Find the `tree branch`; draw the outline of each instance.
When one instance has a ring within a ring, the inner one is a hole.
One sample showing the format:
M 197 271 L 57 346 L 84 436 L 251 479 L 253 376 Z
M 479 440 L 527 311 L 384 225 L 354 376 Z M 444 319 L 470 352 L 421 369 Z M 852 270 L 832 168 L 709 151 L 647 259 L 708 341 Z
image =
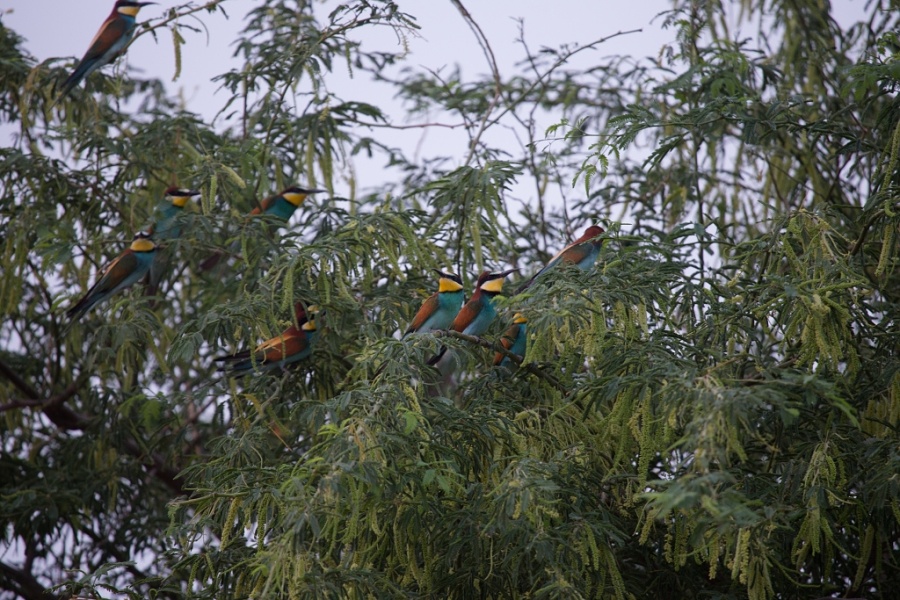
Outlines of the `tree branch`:
M 4 563 L 0 562 L 0 588 L 4 588 L 12 591 L 25 600 L 53 600 L 59 597 L 42 586 L 32 574 L 27 572 L 18 570 L 11 566 Z
M 488 126 L 488 122 L 491 114 L 498 104 L 502 94 L 502 82 L 495 56 L 488 40 L 482 29 L 463 5 L 461 0 L 451 0 L 473 32 L 487 60 L 494 83 L 494 94 L 477 130 L 470 140 L 470 148 L 464 164 L 468 165 L 474 157 L 479 140 Z
M 84 430 L 92 423 L 92 418 L 77 412 L 63 404 L 78 392 L 88 378 L 80 377 L 73 382 L 62 392 L 44 401 L 38 399 L 41 394 L 21 378 L 10 366 L 0 359 L 0 373 L 5 377 L 21 392 L 30 398 L 11 402 L 0 406 L 0 412 L 21 408 L 30 407 L 40 408 L 50 421 L 62 430 Z M 178 471 L 168 466 L 162 456 L 156 453 L 146 454 L 134 438 L 127 438 L 124 443 L 124 450 L 130 455 L 138 459 L 149 458 L 148 472 L 159 480 L 177 494 L 181 495 L 186 494 L 183 485 L 177 479 Z
M 439 330 L 431 332 L 435 337 L 451 337 L 465 341 L 500 353 L 506 356 L 517 365 L 538 377 L 545 380 L 560 391 L 567 395 L 571 391 L 562 384 L 557 378 L 541 369 L 533 363 L 524 363 L 523 357 L 517 354 L 511 352 L 498 343 L 483 339 L 477 336 L 473 336 L 450 330 Z

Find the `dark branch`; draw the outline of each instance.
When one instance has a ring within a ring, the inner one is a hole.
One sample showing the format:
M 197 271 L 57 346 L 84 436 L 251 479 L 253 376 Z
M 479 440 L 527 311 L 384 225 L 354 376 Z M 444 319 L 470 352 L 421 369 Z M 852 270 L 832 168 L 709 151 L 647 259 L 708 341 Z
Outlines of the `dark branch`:
M 87 379 L 81 377 L 68 386 L 64 391 L 44 401 L 38 400 L 40 394 L 14 372 L 10 366 L 0 360 L 0 373 L 5 377 L 19 390 L 31 399 L 16 400 L 0 407 L 0 413 L 17 408 L 36 407 L 40 408 L 50 421 L 62 430 L 85 430 L 90 424 L 92 419 L 65 406 L 65 402 L 75 395 Z M 149 459 L 148 472 L 177 494 L 181 495 L 185 493 L 183 486 L 177 479 L 178 471 L 168 466 L 160 455 L 154 453 L 149 455 L 143 451 L 137 441 L 131 438 L 124 441 L 124 448 L 127 453 L 140 460 Z
M 53 600 L 59 597 L 46 589 L 36 580 L 32 574 L 27 572 L 18 570 L 7 564 L 0 562 L 0 588 L 4 588 L 12 591 L 20 597 L 26 600 Z
M 0 361 L 0 373 L 7 379 L 24 395 L 31 398 L 36 398 L 39 396 L 38 392 L 22 379 L 18 375 L 11 367 L 1 360 Z
M 571 392 L 557 378 L 541 369 L 536 365 L 532 363 L 524 363 L 522 356 L 511 352 L 498 343 L 492 342 L 476 336 L 467 335 L 456 331 L 449 330 L 447 331 L 437 331 L 431 332 L 437 337 L 451 337 L 466 341 L 473 344 L 481 346 L 502 354 L 509 358 L 517 365 L 538 377 L 543 379 L 565 394 Z

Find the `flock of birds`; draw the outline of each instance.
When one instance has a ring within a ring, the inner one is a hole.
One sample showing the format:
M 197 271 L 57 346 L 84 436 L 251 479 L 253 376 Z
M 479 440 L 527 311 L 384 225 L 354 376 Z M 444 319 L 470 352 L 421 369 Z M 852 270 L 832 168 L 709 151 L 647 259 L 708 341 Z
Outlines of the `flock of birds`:
M 147 232 L 137 232 L 130 246 L 100 271 L 95 283 L 66 313 L 75 321 L 95 306 L 144 279 L 150 290 L 157 289 L 169 263 L 157 242 L 175 239 L 181 235 L 179 216 L 192 198 L 200 195 L 199 191 L 174 186 L 167 189 L 154 223 Z M 479 276 L 472 296 L 466 301 L 461 277 L 454 273 L 438 271 L 438 290 L 423 303 L 403 336 L 449 329 L 472 337 L 484 334 L 497 315 L 493 300 L 501 292 L 505 278 L 515 270 L 496 272 L 485 271 Z M 257 370 L 273 370 L 297 363 L 310 355 L 317 335 L 317 308 L 296 303 L 294 323 L 280 334 L 249 350 L 216 358 L 222 370 L 238 377 Z M 144 6 L 155 3 L 118 0 L 82 59 L 64 83 L 57 102 L 64 97 L 90 73 L 111 62 L 123 53 L 133 36 L 138 12 Z M 587 270 L 594 264 L 602 244 L 604 230 L 597 224 L 586 229 L 583 235 L 564 248 L 518 290 L 523 291 L 556 266 L 566 264 Z M 286 223 L 308 195 L 324 191 L 292 186 L 262 201 L 248 216 L 266 215 Z M 524 356 L 527 342 L 526 317 L 517 313 L 499 341 L 505 352 L 496 352 L 493 365 L 512 366 L 511 355 Z M 444 372 L 448 361 L 445 347 L 428 362 Z M 222 257 L 221 253 L 210 258 L 201 267 L 210 268 Z

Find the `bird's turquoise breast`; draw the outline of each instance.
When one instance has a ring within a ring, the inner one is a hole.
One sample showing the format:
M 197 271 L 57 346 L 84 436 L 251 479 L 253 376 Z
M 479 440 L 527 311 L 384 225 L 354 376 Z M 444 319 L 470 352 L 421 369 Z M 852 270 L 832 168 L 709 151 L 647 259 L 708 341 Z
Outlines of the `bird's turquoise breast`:
M 158 211 L 159 217 L 154 228 L 153 238 L 157 240 L 164 239 L 171 239 L 180 237 L 181 229 L 177 221 L 177 216 L 184 210 L 169 203 L 165 203 L 167 205 Z
M 584 270 L 589 270 L 596 260 L 599 254 L 600 248 L 591 244 L 591 248 L 587 255 L 581 260 L 576 263 L 579 269 Z
M 289 220 L 295 211 L 297 207 L 279 196 L 264 213 L 275 216 L 284 220 Z
M 132 274 L 127 277 L 119 287 L 120 288 L 129 286 L 143 278 L 152 265 L 156 256 L 156 251 L 152 251 L 150 252 L 143 252 L 135 253 L 137 264 Z
M 284 364 L 291 364 L 302 360 L 306 358 L 311 354 L 313 346 L 317 338 L 318 332 L 317 330 L 315 331 L 305 331 L 307 344 L 305 349 L 295 354 L 284 359 Z
M 514 343 L 510 349 L 511 352 L 518 355 L 524 355 L 526 348 L 527 332 L 525 324 L 519 324 L 517 331 L 517 335 Z
M 461 290 L 457 292 L 446 292 L 439 294 L 438 298 L 439 304 L 438 310 L 425 322 L 420 330 L 425 331 L 449 329 L 463 304 L 464 292 Z
M 462 333 L 469 335 L 473 335 L 477 336 L 483 334 L 488 328 L 496 316 L 496 311 L 491 300 L 486 300 L 483 304 L 478 314 L 464 330 Z
M 512 353 L 524 357 L 526 351 L 527 333 L 525 324 L 521 324 L 517 326 L 516 335 L 514 342 L 508 350 Z M 511 359 L 507 355 L 500 364 L 506 367 L 512 363 Z

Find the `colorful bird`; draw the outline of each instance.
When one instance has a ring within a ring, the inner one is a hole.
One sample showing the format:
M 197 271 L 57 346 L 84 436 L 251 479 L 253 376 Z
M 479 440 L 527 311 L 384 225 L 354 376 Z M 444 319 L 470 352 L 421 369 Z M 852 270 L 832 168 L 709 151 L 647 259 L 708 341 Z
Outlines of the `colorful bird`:
M 306 358 L 310 355 L 317 336 L 316 314 L 317 308 L 311 305 L 307 312 L 299 302 L 295 307 L 295 315 L 297 323 L 290 326 L 279 335 L 263 342 L 252 351 L 248 350 L 231 355 L 218 357 L 213 360 L 224 363 L 217 368 L 237 377 L 247 375 L 255 368 L 261 371 L 267 371 L 290 365 Z
M 502 347 L 511 353 L 524 358 L 527 342 L 527 320 L 522 314 L 518 313 L 514 315 L 512 324 L 504 333 L 499 340 Z M 506 367 L 511 367 L 515 365 L 508 355 L 501 352 L 496 352 L 492 365 Z
M 572 264 L 582 270 L 588 270 L 595 262 L 603 242 L 602 236 L 604 229 L 597 225 L 592 225 L 586 229 L 583 235 L 557 253 L 546 265 L 516 291 L 520 293 L 531 286 L 537 279 L 560 263 Z
M 265 199 L 255 208 L 248 215 L 258 215 L 262 214 L 271 215 L 287 221 L 299 206 L 311 194 L 323 192 L 325 190 L 315 189 L 307 189 L 296 185 L 285 189 L 280 193 Z
M 405 333 L 404 337 L 414 333 L 424 333 L 436 330 L 444 330 L 450 326 L 463 305 L 464 295 L 462 281 L 459 275 L 434 269 L 439 276 L 439 286 L 438 291 L 430 296 L 421 306 Z
M 318 189 L 307 189 L 296 185 L 287 188 L 278 194 L 269 197 L 260 202 L 258 206 L 249 212 L 247 216 L 257 216 L 262 214 L 274 216 L 287 222 L 299 206 L 309 195 L 326 191 Z M 225 252 L 220 250 L 204 260 L 199 266 L 203 272 L 211 270 L 217 266 L 225 256 Z M 240 247 L 240 243 L 236 242 L 231 247 L 231 252 L 236 254 Z
M 64 97 L 89 74 L 115 60 L 124 50 L 133 37 L 136 24 L 136 16 L 142 7 L 154 3 L 150 2 L 137 2 L 129 0 L 118 0 L 92 41 L 90 46 L 78 65 L 63 84 L 61 93 L 56 102 Z
M 130 247 L 123 252 L 102 270 L 97 280 L 84 296 L 71 308 L 67 310 L 67 315 L 73 319 L 79 318 L 95 305 L 109 298 L 118 292 L 129 287 L 142 278 L 149 270 L 156 254 L 157 247 L 148 234 L 140 232 L 135 235 Z
M 156 209 L 156 220 L 147 232 L 157 240 L 172 239 L 180 236 L 180 228 L 177 222 L 177 218 L 192 197 L 199 196 L 202 192 L 171 186 L 164 191 L 164 199 Z
M 180 237 L 181 228 L 178 222 L 178 217 L 192 197 L 198 196 L 202 192 L 172 186 L 165 190 L 164 199 L 157 208 L 155 221 L 149 230 L 149 235 L 153 236 L 157 241 L 161 241 Z M 147 279 L 147 295 L 152 295 L 156 293 L 163 275 L 168 269 L 169 260 L 163 248 L 155 257 Z
M 493 302 L 493 298 L 501 293 L 505 277 L 517 269 L 493 273 L 488 271 L 483 272 L 478 278 L 475 291 L 453 320 L 449 330 L 473 336 L 478 336 L 485 333 L 497 314 Z M 445 356 L 447 348 L 443 346 L 439 353 L 429 360 L 427 364 L 436 365 Z

